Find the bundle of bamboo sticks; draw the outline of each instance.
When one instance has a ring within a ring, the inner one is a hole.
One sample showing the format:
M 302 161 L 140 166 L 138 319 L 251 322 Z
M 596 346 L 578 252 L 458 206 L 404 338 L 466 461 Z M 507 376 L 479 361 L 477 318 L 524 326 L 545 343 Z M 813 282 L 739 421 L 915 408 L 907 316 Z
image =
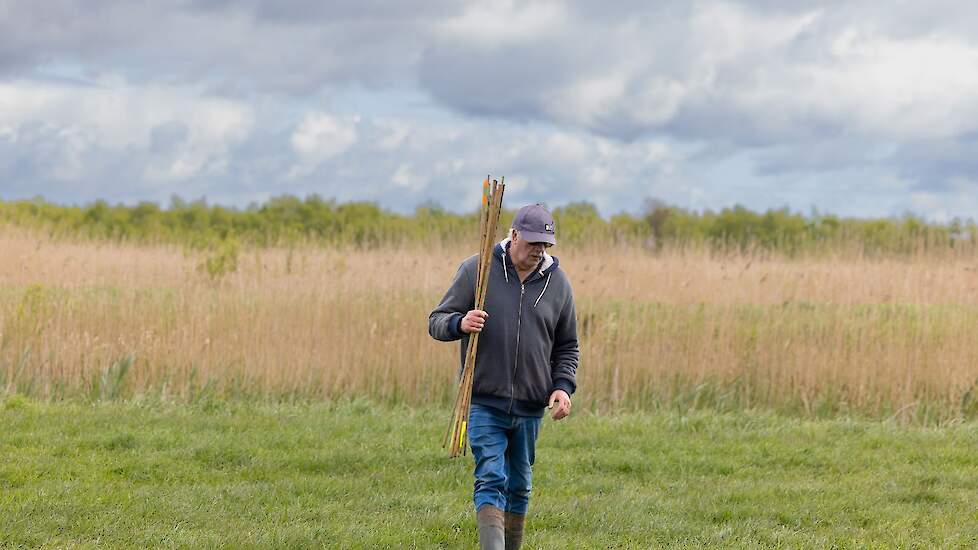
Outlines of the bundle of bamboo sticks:
M 498 222 L 500 215 L 505 186 L 505 178 L 501 178 L 502 182 L 493 180 L 491 190 L 488 176 L 483 183 L 482 206 L 480 220 L 480 242 L 474 304 L 474 309 L 483 311 L 485 300 L 492 255 Z M 480 332 L 473 332 L 469 337 L 463 369 L 461 375 L 450 425 L 443 442 L 443 447 L 449 446 L 449 457 L 454 458 L 466 453 L 465 438 L 468 418 L 470 409 L 475 362 Z

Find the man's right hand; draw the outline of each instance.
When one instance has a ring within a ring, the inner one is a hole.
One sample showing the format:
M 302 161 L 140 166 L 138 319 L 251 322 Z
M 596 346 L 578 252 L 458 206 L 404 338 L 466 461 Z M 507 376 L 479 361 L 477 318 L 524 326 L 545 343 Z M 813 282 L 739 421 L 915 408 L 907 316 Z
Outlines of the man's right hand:
M 481 332 L 485 324 L 485 320 L 488 316 L 487 312 L 480 310 L 471 310 L 462 319 L 460 328 L 463 333 L 468 334 L 475 332 Z

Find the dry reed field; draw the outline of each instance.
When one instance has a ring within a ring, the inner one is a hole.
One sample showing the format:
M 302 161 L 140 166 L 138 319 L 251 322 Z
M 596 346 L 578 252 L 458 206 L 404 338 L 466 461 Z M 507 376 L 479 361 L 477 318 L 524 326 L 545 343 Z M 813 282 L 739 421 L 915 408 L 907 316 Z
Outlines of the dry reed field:
M 0 390 L 45 398 L 153 397 L 191 400 L 203 397 L 328 398 L 359 397 L 412 404 L 451 402 L 458 368 L 458 345 L 435 342 L 427 336 L 427 316 L 469 250 L 443 247 L 376 250 L 243 249 L 235 271 L 216 281 L 200 269 L 203 256 L 175 247 L 142 247 L 92 242 L 65 242 L 0 227 Z M 747 255 L 716 256 L 704 251 L 650 252 L 637 247 L 557 248 L 553 250 L 575 286 L 582 351 L 577 406 L 591 411 L 663 407 L 736 409 L 757 407 L 814 416 L 840 414 L 936 422 L 976 416 L 978 288 L 978 263 L 973 256 L 875 260 L 854 257 L 793 260 Z

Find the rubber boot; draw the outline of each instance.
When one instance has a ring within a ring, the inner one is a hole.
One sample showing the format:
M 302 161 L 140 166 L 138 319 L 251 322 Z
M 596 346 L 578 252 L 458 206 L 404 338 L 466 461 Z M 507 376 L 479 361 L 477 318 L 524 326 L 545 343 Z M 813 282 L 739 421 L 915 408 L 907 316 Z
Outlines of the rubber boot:
M 525 515 L 507 512 L 504 513 L 505 526 L 505 550 L 518 550 L 522 543 Z
M 477 523 L 479 535 L 480 546 L 480 550 L 506 550 L 504 532 L 505 527 L 504 512 L 500 509 L 491 505 L 483 505 L 477 512 Z

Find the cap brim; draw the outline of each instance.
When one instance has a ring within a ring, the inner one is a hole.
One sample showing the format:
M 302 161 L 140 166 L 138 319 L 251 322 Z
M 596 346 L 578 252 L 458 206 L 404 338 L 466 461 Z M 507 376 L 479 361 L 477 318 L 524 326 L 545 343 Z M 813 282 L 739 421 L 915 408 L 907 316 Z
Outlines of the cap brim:
M 520 236 L 529 243 L 544 242 L 552 245 L 556 245 L 555 235 L 548 233 L 540 233 L 524 231 L 520 231 Z

